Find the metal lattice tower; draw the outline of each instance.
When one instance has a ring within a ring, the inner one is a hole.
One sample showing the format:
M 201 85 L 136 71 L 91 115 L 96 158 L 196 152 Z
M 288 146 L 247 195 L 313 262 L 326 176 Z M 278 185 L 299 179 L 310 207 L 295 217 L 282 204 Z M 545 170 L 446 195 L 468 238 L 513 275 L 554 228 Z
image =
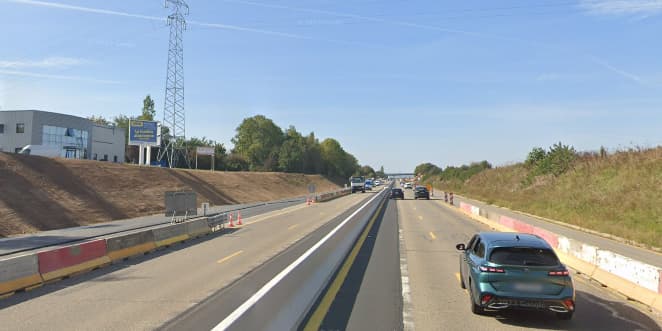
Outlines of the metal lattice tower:
M 168 8 L 170 3 L 175 11 L 167 17 L 167 23 L 170 27 L 167 75 L 166 80 L 164 113 L 163 126 L 169 129 L 167 145 L 161 151 L 158 159 L 161 160 L 165 156 L 171 168 L 175 166 L 179 156 L 183 156 L 187 164 L 189 164 L 187 155 L 184 144 L 186 135 L 185 130 L 184 85 L 183 48 L 183 33 L 186 28 L 186 23 L 185 16 L 189 14 L 189 8 L 184 0 L 165 0 L 165 7 Z

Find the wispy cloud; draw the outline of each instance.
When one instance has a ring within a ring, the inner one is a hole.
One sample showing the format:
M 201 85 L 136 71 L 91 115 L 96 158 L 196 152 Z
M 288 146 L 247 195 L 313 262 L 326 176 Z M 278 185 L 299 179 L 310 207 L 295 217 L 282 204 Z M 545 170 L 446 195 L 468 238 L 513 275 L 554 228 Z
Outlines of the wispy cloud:
M 5 1 L 13 3 L 37 6 L 76 11 L 108 15 L 121 16 L 126 17 L 160 21 L 165 21 L 165 18 L 161 17 L 145 15 L 102 9 L 79 6 L 53 2 L 40 1 L 28 0 L 5 0 Z
M 80 65 L 88 61 L 78 58 L 62 57 L 49 57 L 44 59 L 35 61 L 36 60 L 0 60 L 0 69 L 12 69 L 35 68 L 49 69 L 52 68 L 65 68 Z
M 589 12 L 594 14 L 613 15 L 643 15 L 648 16 L 662 13 L 662 0 L 580 0 L 580 6 Z
M 641 85 L 648 86 L 647 82 L 638 75 L 631 73 L 616 67 L 612 65 L 605 60 L 597 57 L 593 55 L 587 55 L 587 57 L 590 61 L 599 65 L 611 72 L 621 76 L 622 77 Z
M 124 17 L 166 22 L 165 17 L 137 14 L 127 12 L 80 6 L 66 4 L 55 2 L 28 0 L 4 0 L 13 3 L 36 6 L 66 10 L 98 14 Z M 269 30 L 251 28 L 241 26 L 218 23 L 213 23 L 194 21 L 188 21 L 187 24 L 228 30 L 257 33 L 296 39 L 315 39 L 309 37 L 293 34 Z
M 118 81 L 89 78 L 76 76 L 60 75 L 56 75 L 39 73 L 22 71 L 12 70 L 8 70 L 0 69 L 0 75 L 15 76 L 24 77 L 39 78 L 54 79 L 76 81 L 95 83 L 106 84 L 122 84 L 122 82 Z

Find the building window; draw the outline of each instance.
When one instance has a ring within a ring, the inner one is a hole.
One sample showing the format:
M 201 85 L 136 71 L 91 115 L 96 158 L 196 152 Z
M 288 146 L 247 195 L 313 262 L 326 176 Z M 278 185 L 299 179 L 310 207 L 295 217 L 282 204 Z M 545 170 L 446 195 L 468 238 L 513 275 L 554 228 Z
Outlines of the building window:
M 93 160 L 97 160 L 98 156 L 98 154 L 96 153 L 94 153 L 93 158 Z
M 114 161 L 113 162 L 117 163 L 118 162 L 118 158 L 115 154 L 114 159 Z
M 4 124 L 0 124 L 0 134 L 3 134 L 4 132 Z
M 108 155 L 106 154 L 104 154 L 104 158 L 103 161 L 108 161 Z
M 25 129 L 25 124 L 23 123 L 17 123 L 16 126 L 16 133 L 24 133 Z

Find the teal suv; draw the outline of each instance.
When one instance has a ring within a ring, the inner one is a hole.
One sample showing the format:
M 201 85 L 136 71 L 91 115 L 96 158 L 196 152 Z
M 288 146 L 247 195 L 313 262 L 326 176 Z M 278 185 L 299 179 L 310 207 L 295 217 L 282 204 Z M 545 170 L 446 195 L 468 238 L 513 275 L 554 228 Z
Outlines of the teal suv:
M 461 243 L 455 246 L 460 252 L 460 281 L 462 288 L 468 289 L 472 313 L 480 314 L 487 310 L 519 309 L 528 310 L 541 310 L 553 312 L 559 319 L 570 320 L 575 310 L 575 292 L 572 280 L 566 267 L 561 263 L 551 247 L 545 240 L 535 235 L 519 233 L 483 232 L 476 234 L 467 244 Z

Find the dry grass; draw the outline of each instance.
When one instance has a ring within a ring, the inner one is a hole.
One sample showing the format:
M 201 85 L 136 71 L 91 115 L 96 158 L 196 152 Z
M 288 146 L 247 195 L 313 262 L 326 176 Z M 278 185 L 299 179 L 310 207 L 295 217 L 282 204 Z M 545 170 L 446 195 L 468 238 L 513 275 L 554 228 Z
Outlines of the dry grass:
M 576 161 L 572 170 L 558 177 L 549 176 L 537 177 L 533 183 L 526 186 L 522 184 L 527 175 L 527 169 L 521 164 L 493 169 L 479 173 L 463 183 L 440 183 L 441 187 L 454 190 L 462 194 L 489 202 L 621 237 L 652 247 L 660 247 L 662 243 L 662 147 L 651 149 L 633 149 L 618 152 L 605 156 L 586 152 Z

